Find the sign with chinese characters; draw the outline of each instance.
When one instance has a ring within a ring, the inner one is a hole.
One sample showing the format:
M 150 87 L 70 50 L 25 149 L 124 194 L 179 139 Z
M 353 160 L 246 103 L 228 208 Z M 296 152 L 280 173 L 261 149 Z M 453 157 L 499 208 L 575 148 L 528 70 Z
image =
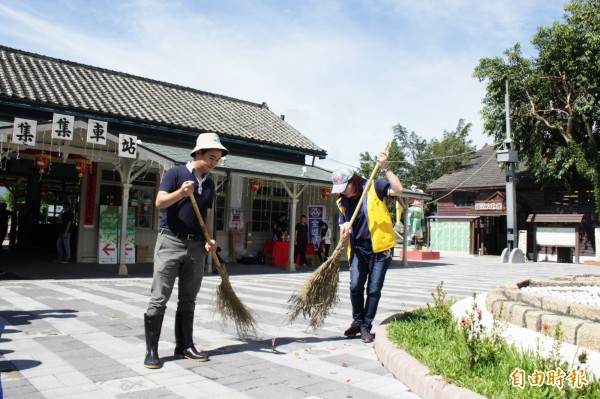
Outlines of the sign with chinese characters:
M 527 255 L 527 230 L 519 230 L 518 233 L 518 248 L 522 250 L 526 257 Z
M 12 141 L 14 143 L 27 145 L 34 146 L 36 143 L 37 121 L 33 120 L 29 120 L 20 118 L 15 118 L 13 126 L 13 130 Z
M 503 211 L 504 209 L 504 203 L 501 201 L 476 201 L 474 206 L 474 210 L 479 211 Z
M 308 225 L 310 241 L 312 244 L 315 251 L 318 251 L 320 243 L 320 235 L 319 222 L 326 220 L 326 210 L 325 206 L 321 205 L 308 205 Z
M 84 228 L 93 228 L 95 223 L 96 197 L 96 183 L 97 179 L 98 163 L 94 162 L 92 164 L 90 172 L 87 177 L 86 181 L 85 194 L 84 217 Z
M 237 207 L 230 208 L 230 212 L 229 231 L 238 231 L 243 232 L 244 228 L 244 209 Z
M 107 141 L 107 122 L 90 119 L 88 123 L 86 142 L 95 145 L 106 145 Z
M 128 135 L 124 134 L 119 134 L 118 149 L 118 155 L 121 157 L 131 158 L 135 159 L 137 156 L 137 136 Z
M 59 139 L 71 141 L 73 138 L 74 120 L 74 116 L 64 115 L 58 114 L 54 114 L 53 117 L 51 136 L 52 139 Z

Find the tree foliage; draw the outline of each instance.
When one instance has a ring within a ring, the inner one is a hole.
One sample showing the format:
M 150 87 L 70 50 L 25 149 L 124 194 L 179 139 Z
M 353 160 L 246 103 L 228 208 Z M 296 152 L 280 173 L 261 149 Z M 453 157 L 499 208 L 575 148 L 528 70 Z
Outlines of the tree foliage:
M 427 185 L 445 174 L 450 173 L 457 169 L 461 164 L 470 159 L 471 155 L 475 148 L 468 136 L 472 125 L 460 119 L 455 130 L 443 132 L 442 139 L 432 139 L 428 141 L 414 132 L 410 132 L 403 126 L 398 124 L 393 127 L 394 137 L 390 144 L 388 155 L 388 165 L 401 179 L 405 187 L 409 188 L 413 185 L 424 190 Z M 361 159 L 361 173 L 368 177 L 373 167 L 374 159 L 369 153 L 360 153 Z
M 565 6 L 565 23 L 556 22 L 550 27 L 539 27 L 531 42 L 538 54 L 530 58 L 523 57 L 519 43 L 504 52 L 505 57 L 487 58 L 481 59 L 474 73 L 475 78 L 486 82 L 486 92 L 482 114 L 484 121 L 484 131 L 499 142 L 505 140 L 505 82 L 509 81 L 510 109 L 512 137 L 522 157 L 525 157 L 537 180 L 541 182 L 560 180 L 567 182 L 578 176 L 590 182 L 594 188 L 596 212 L 600 217 L 600 158 L 598 143 L 600 131 L 600 0 L 574 0 Z

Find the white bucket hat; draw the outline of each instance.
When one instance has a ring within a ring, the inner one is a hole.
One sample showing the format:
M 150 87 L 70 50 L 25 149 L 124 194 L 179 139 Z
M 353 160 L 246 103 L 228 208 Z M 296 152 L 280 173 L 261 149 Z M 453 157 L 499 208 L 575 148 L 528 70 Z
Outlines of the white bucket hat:
M 190 156 L 193 157 L 196 152 L 200 150 L 211 149 L 219 149 L 223 152 L 222 156 L 226 156 L 229 152 L 221 143 L 219 137 L 216 133 L 202 133 L 197 137 L 196 145 L 192 151 L 191 150 Z

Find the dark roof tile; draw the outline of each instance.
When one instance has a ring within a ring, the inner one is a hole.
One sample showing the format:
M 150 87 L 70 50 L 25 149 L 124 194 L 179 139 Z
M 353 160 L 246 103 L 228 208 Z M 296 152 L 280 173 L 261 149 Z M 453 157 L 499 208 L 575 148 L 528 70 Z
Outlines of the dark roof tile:
M 462 165 L 459 169 L 452 173 L 444 175 L 426 186 L 428 191 L 444 191 L 458 188 L 465 189 L 496 188 L 506 187 L 506 175 L 504 169 L 502 169 L 496 159 L 496 149 L 492 146 L 486 145 L 473 154 L 470 161 Z M 523 161 L 519 166 L 518 172 L 521 176 L 528 170 Z
M 307 154 L 326 155 L 325 151 L 268 109 L 265 103 L 259 104 L 118 72 L 48 57 L 0 46 L 0 98 L 40 103 L 73 111 L 101 112 L 115 118 L 145 122 L 186 130 L 214 131 L 224 136 L 245 141 L 255 141 L 285 148 L 290 148 Z

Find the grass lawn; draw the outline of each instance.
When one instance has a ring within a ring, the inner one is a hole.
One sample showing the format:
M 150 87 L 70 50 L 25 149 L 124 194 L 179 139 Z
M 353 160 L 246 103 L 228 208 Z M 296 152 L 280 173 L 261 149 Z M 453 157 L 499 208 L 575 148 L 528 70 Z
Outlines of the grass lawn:
M 389 339 L 428 367 L 432 374 L 442 375 L 447 381 L 478 393 L 490 399 L 503 399 L 522 398 L 526 399 L 567 398 L 600 398 L 600 382 L 585 371 L 585 358 L 580 356 L 578 365 L 570 368 L 566 363 L 560 361 L 559 349 L 562 336 L 560 325 L 547 332 L 553 334 L 557 343 L 548 356 L 544 357 L 538 352 L 522 352 L 513 345 L 509 345 L 501 339 L 500 335 L 505 327 L 500 319 L 494 318 L 494 326 L 488 330 L 481 324 L 481 312 L 474 306 L 458 323 L 454 318 L 442 287 L 443 281 L 433 294 L 435 305 L 406 313 L 389 325 L 388 330 Z

